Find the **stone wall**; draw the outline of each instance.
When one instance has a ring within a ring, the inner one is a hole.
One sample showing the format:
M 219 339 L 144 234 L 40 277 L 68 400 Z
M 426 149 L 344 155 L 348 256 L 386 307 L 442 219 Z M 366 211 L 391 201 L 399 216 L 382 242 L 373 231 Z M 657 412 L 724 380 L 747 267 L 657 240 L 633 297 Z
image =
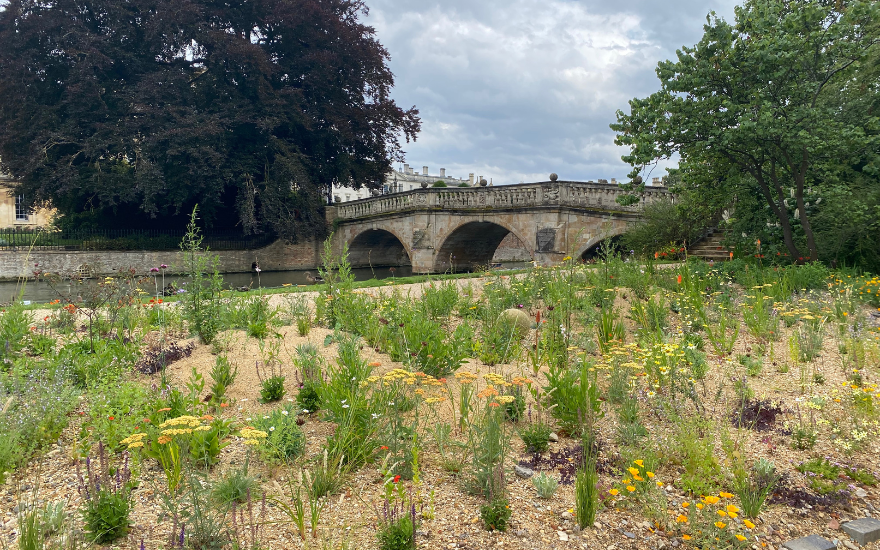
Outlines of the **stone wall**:
M 16 279 L 20 277 L 32 277 L 35 270 L 53 273 L 72 274 L 84 267 L 95 275 L 111 275 L 121 269 L 134 268 L 139 273 L 148 273 L 150 268 L 165 264 L 169 266 L 168 273 L 180 273 L 184 264 L 181 251 L 94 251 L 26 250 L 0 250 L 0 280 Z M 262 249 L 221 251 L 215 252 L 220 260 L 220 271 L 224 273 L 249 272 L 253 262 L 257 261 L 263 271 L 279 271 L 301 269 L 312 269 L 318 265 L 320 244 L 314 241 L 292 244 L 278 241 Z
M 511 232 L 501 241 L 494 254 L 492 259 L 493 263 L 498 262 L 522 262 L 533 260 L 532 255 L 524 243 L 523 244 L 515 234 Z

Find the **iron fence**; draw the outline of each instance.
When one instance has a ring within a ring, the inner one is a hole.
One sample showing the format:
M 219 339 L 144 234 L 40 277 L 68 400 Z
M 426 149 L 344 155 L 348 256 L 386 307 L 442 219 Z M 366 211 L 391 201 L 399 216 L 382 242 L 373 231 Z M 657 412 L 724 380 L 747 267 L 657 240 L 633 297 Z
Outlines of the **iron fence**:
M 182 230 L 140 230 L 136 229 L 94 230 L 61 230 L 57 231 L 27 228 L 0 228 L 0 250 L 12 250 L 27 249 L 77 251 L 92 250 L 122 251 L 129 250 L 177 250 L 186 232 Z M 217 251 L 224 250 L 243 250 L 260 248 L 269 245 L 275 240 L 274 236 L 267 234 L 246 236 L 236 232 L 208 232 L 203 233 L 202 247 Z

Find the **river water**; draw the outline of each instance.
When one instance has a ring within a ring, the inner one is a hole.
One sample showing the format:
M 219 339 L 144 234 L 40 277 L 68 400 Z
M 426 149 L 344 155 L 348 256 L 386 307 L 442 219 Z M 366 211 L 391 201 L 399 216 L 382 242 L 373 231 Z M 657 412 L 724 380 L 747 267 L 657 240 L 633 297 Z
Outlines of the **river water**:
M 59 294 L 66 296 L 75 293 L 77 282 L 63 281 L 54 288 L 45 281 L 35 281 L 31 279 L 23 283 L 12 281 L 0 282 L 0 303 L 9 303 L 23 292 L 22 299 L 33 303 L 48 302 L 59 298 Z M 285 285 L 312 285 L 305 274 L 318 275 L 316 270 L 293 270 L 283 271 L 262 272 L 258 275 L 250 273 L 234 273 L 222 274 L 227 288 L 249 287 L 253 289 L 260 288 L 276 288 Z M 408 266 L 393 267 L 393 272 L 388 267 L 364 268 L 356 268 L 352 270 L 356 280 L 361 281 L 372 279 L 384 279 L 392 277 L 404 277 L 412 274 L 412 268 Z M 165 276 L 165 285 L 174 282 L 179 289 L 188 279 L 182 276 Z M 143 288 L 149 292 L 154 291 L 154 286 L 152 281 Z M 160 275 L 156 282 L 162 288 L 162 279 Z

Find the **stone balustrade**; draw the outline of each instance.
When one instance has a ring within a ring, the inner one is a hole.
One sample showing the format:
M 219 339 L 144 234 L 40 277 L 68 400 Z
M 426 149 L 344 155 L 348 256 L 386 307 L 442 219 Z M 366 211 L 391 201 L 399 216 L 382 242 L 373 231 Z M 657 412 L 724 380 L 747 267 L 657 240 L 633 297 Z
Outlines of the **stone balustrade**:
M 489 187 L 449 188 L 428 188 L 352 201 L 335 206 L 335 217 L 341 220 L 356 219 L 379 215 L 422 210 L 505 210 L 525 208 L 559 207 L 618 212 L 638 212 L 646 204 L 670 196 L 666 187 L 646 187 L 638 202 L 627 206 L 617 204 L 617 197 L 626 194 L 617 184 L 564 181 L 557 181 Z

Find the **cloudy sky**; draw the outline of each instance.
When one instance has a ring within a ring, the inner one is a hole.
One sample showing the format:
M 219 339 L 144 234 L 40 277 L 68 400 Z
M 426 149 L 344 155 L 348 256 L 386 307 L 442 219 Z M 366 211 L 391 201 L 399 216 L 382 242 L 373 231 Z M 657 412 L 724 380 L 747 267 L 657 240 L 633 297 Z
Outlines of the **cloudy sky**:
M 380 42 L 389 50 L 391 67 L 396 77 L 395 98 L 402 107 L 416 106 L 421 110 L 422 130 L 417 142 L 406 145 L 407 161 L 418 170 L 426 164 L 434 175 L 444 166 L 449 175 L 466 178 L 470 171 L 494 180 L 495 184 L 546 180 L 549 172 L 557 172 L 562 180 L 624 179 L 630 168 L 619 159 L 625 150 L 613 144 L 614 134 L 609 128 L 617 109 L 628 110 L 628 99 L 647 96 L 660 86 L 653 70 L 659 60 L 674 58 L 676 48 L 697 43 L 709 10 L 731 21 L 736 0 L 500 0 L 366 0 L 371 10 L 365 22 L 375 27 Z M 661 177 L 666 171 L 657 168 L 652 175 Z

